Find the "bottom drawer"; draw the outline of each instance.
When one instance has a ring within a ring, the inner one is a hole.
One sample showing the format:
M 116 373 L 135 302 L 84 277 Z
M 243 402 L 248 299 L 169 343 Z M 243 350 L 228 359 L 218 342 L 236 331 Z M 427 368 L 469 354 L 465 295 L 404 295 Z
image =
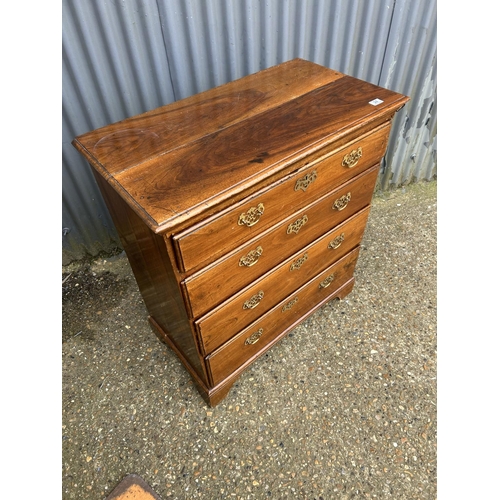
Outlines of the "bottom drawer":
M 212 378 L 213 385 L 217 385 L 239 368 L 247 364 L 267 350 L 285 330 L 298 322 L 317 306 L 335 294 L 338 289 L 352 278 L 359 253 L 359 246 L 322 272 L 238 334 L 228 341 L 206 358 L 207 366 Z

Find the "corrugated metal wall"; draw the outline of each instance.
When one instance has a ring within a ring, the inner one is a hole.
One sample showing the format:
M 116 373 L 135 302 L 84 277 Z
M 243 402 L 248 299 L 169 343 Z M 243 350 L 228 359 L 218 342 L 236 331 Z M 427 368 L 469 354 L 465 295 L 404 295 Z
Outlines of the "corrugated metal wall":
M 296 57 L 300 57 L 408 95 L 413 99 L 397 114 L 380 178 L 380 190 L 436 177 L 436 0 L 88 0 L 63 0 L 63 23 L 62 58 L 63 80 L 63 263 L 121 247 L 118 236 L 87 164 L 70 144 L 76 135 L 174 101 Z

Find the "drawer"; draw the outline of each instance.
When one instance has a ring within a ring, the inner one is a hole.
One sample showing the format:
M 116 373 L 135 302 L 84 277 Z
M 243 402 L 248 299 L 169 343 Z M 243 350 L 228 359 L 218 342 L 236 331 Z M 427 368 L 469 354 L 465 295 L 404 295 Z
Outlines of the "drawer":
M 378 172 L 377 165 L 309 206 L 291 216 L 226 256 L 220 259 L 210 266 L 194 274 L 181 283 L 190 306 L 192 317 L 197 318 L 225 300 L 322 235 L 370 204 Z
M 182 271 L 188 271 L 204 263 L 215 259 L 254 237 L 280 220 L 282 216 L 296 211 L 372 166 L 380 161 L 386 150 L 390 124 L 385 124 L 370 133 L 360 137 L 340 149 L 330 146 L 306 157 L 299 161 L 296 166 L 298 170 L 278 182 L 219 214 L 173 237 L 179 266 Z
M 213 385 L 221 382 L 239 368 L 248 364 L 265 351 L 277 340 L 284 331 L 296 324 L 318 306 L 334 296 L 340 287 L 352 278 L 359 253 L 359 246 L 351 252 L 314 278 L 300 289 L 290 295 L 263 316 L 219 348 L 206 358 L 207 366 L 211 374 Z
M 308 281 L 320 271 L 330 265 L 357 246 L 362 239 L 370 208 L 367 207 L 330 231 L 317 240 L 300 251 L 218 307 L 204 316 L 195 323 L 205 354 L 212 352 L 239 331 L 251 323 L 281 300 Z

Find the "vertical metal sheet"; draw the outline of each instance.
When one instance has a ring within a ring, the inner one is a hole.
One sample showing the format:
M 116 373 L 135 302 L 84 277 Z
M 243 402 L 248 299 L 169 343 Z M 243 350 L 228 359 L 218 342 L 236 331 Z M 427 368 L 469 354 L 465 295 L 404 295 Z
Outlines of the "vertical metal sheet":
M 437 112 L 436 100 L 437 96 L 436 68 L 437 48 L 437 27 L 436 0 L 414 2 L 396 1 L 381 74 L 379 85 L 405 94 L 411 97 L 411 101 L 396 115 L 390 140 L 385 158 L 386 163 L 381 179 L 381 188 L 385 189 L 391 186 L 399 186 L 416 181 L 434 179 L 437 174 L 437 132 L 436 128 Z
M 158 10 L 155 3 L 131 0 L 111 2 L 103 1 L 63 0 L 62 64 L 63 84 L 63 121 L 63 189 L 62 204 L 63 242 L 63 263 L 89 255 L 93 256 L 102 251 L 108 252 L 122 246 L 89 167 L 71 144 L 72 139 L 77 135 L 173 101 L 174 96 Z
M 88 166 L 70 144 L 76 135 L 202 91 L 296 57 L 307 59 L 342 72 L 409 95 L 413 99 L 396 116 L 380 182 L 381 189 L 436 177 L 436 0 L 103 0 L 63 0 L 62 66 L 63 70 L 63 226 L 63 262 L 122 246 Z

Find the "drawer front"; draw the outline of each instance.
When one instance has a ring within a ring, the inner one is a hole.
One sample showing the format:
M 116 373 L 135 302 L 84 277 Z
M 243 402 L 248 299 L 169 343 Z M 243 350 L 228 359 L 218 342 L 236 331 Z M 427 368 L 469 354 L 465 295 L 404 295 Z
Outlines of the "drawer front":
M 321 270 L 329 266 L 358 245 L 361 241 L 370 210 L 368 206 L 358 213 L 294 255 L 214 310 L 195 322 L 204 350 L 205 354 L 210 353 L 232 337 L 236 333 L 247 326 L 288 295 L 308 281 Z
M 219 257 L 273 225 L 282 218 L 283 214 L 288 214 L 296 211 L 372 166 L 380 161 L 386 150 L 390 124 L 385 124 L 369 134 L 357 139 L 339 150 L 329 147 L 330 151 L 323 151 L 305 158 L 297 164 L 298 171 L 275 183 L 271 188 L 267 188 L 213 218 L 183 232 L 173 238 L 174 245 L 181 270 L 188 271 L 201 264 Z
M 359 252 L 359 246 L 351 252 L 314 278 L 302 288 L 290 295 L 258 320 L 242 331 L 206 358 L 207 364 L 214 385 L 219 383 L 229 376 L 240 367 L 250 362 L 270 347 L 281 333 L 299 321 L 318 305 L 322 303 L 329 298 L 335 296 L 336 291 L 352 277 Z
M 370 203 L 378 173 L 377 165 L 348 183 L 286 219 L 261 235 L 215 263 L 186 279 L 182 284 L 189 302 L 193 319 L 197 318 L 231 296 L 322 235 L 366 206 Z

